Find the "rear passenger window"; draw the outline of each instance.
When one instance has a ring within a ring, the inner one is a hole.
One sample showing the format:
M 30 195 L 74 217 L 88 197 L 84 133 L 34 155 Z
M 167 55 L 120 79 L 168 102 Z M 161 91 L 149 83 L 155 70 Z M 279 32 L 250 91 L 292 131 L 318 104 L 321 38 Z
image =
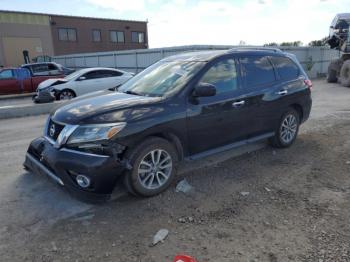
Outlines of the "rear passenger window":
M 103 72 L 105 76 L 103 77 L 114 77 L 121 76 L 122 74 L 121 72 L 117 71 L 108 70 L 104 70 Z
M 275 76 L 273 68 L 270 62 L 267 57 L 263 57 L 249 56 L 251 57 L 240 58 L 240 62 L 242 67 L 242 78 L 245 86 L 249 88 L 270 83 L 275 81 Z
M 237 73 L 236 69 L 235 60 L 233 59 L 228 59 L 219 62 L 213 65 L 204 75 L 200 81 L 201 82 L 203 82 L 211 84 L 215 86 L 218 94 L 222 93 L 236 90 L 238 88 L 237 79 Z
M 278 57 L 272 56 L 271 59 L 274 65 L 277 70 L 278 74 L 282 80 L 290 80 L 294 79 L 298 77 L 300 72 L 298 66 L 290 59 L 286 57 Z

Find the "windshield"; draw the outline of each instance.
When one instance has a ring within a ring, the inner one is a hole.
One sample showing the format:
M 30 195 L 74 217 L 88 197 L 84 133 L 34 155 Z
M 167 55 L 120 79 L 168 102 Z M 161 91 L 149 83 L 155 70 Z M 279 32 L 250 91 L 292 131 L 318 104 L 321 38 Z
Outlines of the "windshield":
M 121 92 L 145 96 L 167 96 L 179 90 L 187 83 L 189 79 L 197 73 L 204 64 L 204 62 L 190 61 L 175 61 L 171 62 L 167 61 L 159 61 L 146 69 L 128 81 L 119 88 L 118 91 Z
M 69 81 L 79 76 L 80 74 L 81 76 L 81 72 L 80 71 L 82 70 L 79 70 L 70 74 L 63 78 L 66 79 L 68 81 Z

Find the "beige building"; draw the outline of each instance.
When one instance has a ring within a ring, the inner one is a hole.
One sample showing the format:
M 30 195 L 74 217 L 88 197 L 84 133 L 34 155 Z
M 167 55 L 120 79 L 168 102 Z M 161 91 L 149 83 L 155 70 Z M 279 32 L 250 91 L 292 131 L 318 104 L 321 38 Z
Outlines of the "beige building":
M 23 51 L 28 51 L 30 59 L 42 56 L 49 56 L 79 53 L 97 52 L 148 48 L 147 22 L 141 21 L 134 21 L 111 19 L 106 19 L 57 15 L 8 11 L 0 11 L 0 66 L 17 66 L 24 63 Z
M 35 57 L 45 55 L 51 56 L 54 55 L 53 44 L 50 27 L 49 16 L 40 14 L 17 13 L 13 12 L 6 12 L 0 11 L 0 65 L 5 66 L 16 66 L 24 63 L 23 50 L 27 50 L 31 57 Z

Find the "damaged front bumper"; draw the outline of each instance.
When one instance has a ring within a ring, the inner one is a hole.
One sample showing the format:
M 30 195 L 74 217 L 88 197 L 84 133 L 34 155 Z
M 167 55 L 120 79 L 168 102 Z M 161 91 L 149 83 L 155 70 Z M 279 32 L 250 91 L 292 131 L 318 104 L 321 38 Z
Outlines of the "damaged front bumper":
M 34 96 L 33 97 L 33 101 L 36 103 L 47 103 L 52 102 L 56 100 L 54 93 L 48 89 L 46 90 L 38 90 Z
M 25 167 L 35 173 L 49 176 L 60 185 L 65 187 L 76 196 L 85 200 L 108 200 L 119 178 L 127 168 L 127 164 L 121 161 L 115 155 L 101 155 L 69 149 L 64 147 L 59 149 L 54 147 L 50 140 L 44 137 L 39 137 L 31 142 L 27 152 L 24 164 Z M 91 182 L 89 187 L 83 188 L 77 183 L 76 178 L 79 175 L 83 175 L 89 178 Z

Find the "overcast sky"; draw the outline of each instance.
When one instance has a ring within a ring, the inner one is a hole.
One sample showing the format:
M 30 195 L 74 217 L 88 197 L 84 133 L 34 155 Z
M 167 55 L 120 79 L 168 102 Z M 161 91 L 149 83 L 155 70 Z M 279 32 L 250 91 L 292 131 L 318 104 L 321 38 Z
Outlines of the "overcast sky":
M 330 23 L 336 13 L 350 12 L 350 0 L 220 0 L 216 1 L 202 0 L 175 0 L 171 1 L 161 0 L 0 0 L 0 8 L 4 10 L 15 10 L 59 14 L 139 20 L 148 20 L 149 48 L 158 47 L 200 44 L 210 44 L 237 45 L 241 40 L 251 45 L 260 45 L 271 42 L 295 41 L 299 40 L 306 44 L 312 40 L 319 39 L 327 35 Z

